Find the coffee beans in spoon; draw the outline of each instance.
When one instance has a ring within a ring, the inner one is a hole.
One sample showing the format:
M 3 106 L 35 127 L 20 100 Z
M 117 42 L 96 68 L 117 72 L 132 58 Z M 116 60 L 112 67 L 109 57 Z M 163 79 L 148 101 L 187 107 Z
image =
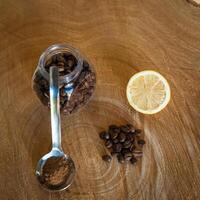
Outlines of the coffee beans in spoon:
M 106 147 L 110 152 L 110 155 L 107 154 L 102 156 L 102 159 L 107 162 L 110 162 L 112 157 L 110 157 L 116 155 L 117 159 L 119 163 L 129 162 L 131 164 L 135 164 L 140 157 L 141 159 L 143 152 L 142 154 L 142 149 L 145 143 L 145 141 L 141 136 L 142 130 L 140 129 L 136 129 L 133 125 L 129 124 L 121 125 L 122 126 L 112 125 L 114 124 L 110 125 L 107 131 L 104 131 L 99 134 L 100 138 L 103 140 Z

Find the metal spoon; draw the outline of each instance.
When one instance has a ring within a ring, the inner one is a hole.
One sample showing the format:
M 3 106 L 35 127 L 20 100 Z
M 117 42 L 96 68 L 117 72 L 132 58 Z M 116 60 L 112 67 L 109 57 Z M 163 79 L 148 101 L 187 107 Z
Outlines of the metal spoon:
M 51 118 L 52 138 L 52 150 L 47 154 L 42 157 L 38 162 L 36 170 L 36 175 L 38 179 L 38 180 L 45 189 L 52 190 L 60 191 L 65 189 L 69 187 L 71 184 L 73 180 L 75 173 L 75 166 L 73 160 L 66 154 L 62 151 L 61 144 L 61 133 L 60 112 L 59 93 L 58 72 L 58 68 L 54 66 L 53 65 L 50 69 L 50 96 L 51 114 Z M 65 182 L 61 185 L 56 186 L 54 185 L 48 185 L 44 184 L 44 178 L 42 172 L 44 166 L 47 160 L 53 157 L 63 157 L 66 159 L 68 166 L 69 170 L 69 174 L 67 177 L 66 182 Z

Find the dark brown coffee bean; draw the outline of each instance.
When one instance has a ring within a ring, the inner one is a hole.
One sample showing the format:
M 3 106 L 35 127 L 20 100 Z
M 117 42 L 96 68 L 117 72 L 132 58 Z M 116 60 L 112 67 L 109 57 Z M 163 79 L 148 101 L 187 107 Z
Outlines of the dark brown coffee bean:
M 120 142 L 124 142 L 126 140 L 126 136 L 122 131 L 118 136 L 118 138 Z
M 113 141 L 114 144 L 115 142 L 115 144 L 119 142 L 119 141 L 116 137 Z
M 143 131 L 140 129 L 136 129 L 135 132 L 135 134 L 139 134 Z
M 104 155 L 103 154 L 102 159 L 107 162 L 111 162 L 112 158 L 110 155 Z
M 114 129 L 119 128 L 117 126 L 112 124 L 112 125 L 109 126 L 109 131 L 110 129 Z
M 137 161 L 137 159 L 133 156 L 130 160 L 131 164 L 135 164 Z
M 126 140 L 123 144 L 123 148 L 130 148 L 130 147 L 132 143 L 130 141 Z
M 111 129 L 110 131 L 109 129 L 109 134 L 111 139 L 114 140 L 116 137 L 117 139 L 118 134 L 119 133 L 115 132 Z
M 120 126 L 121 131 L 125 133 L 127 133 L 131 130 L 130 129 L 128 126 L 124 125 L 122 126 Z
M 129 133 L 129 134 L 126 135 L 126 140 L 127 140 L 131 142 L 135 141 L 134 140 L 134 136 L 133 135 Z
M 57 55 L 56 55 L 52 56 L 51 60 L 52 58 L 52 63 L 55 63 L 53 64 L 57 63 Z
M 122 154 L 118 154 L 117 157 L 117 158 L 120 163 L 124 163 L 125 159 L 124 161 L 124 158 Z
M 111 141 L 109 140 L 108 139 L 105 143 L 105 145 L 108 149 L 112 147 L 113 145 Z
M 146 143 L 145 142 L 143 139 L 141 139 L 137 141 L 138 144 L 142 146 Z
M 109 138 L 109 134 L 105 131 L 104 131 L 99 134 L 101 139 L 108 140 Z
M 113 144 L 113 148 L 112 146 L 114 152 L 120 152 L 122 148 L 122 144 L 120 143 L 116 143 L 118 144 Z
M 132 153 L 136 148 L 137 147 L 133 144 L 132 143 L 129 149 Z
M 134 149 L 136 150 L 133 151 L 133 155 L 136 157 L 142 157 L 143 153 L 141 150 Z
M 56 59 L 56 61 L 59 62 L 57 63 L 62 62 L 64 66 L 65 59 L 62 54 L 57 54 Z
M 113 131 L 119 134 L 120 132 L 120 128 L 116 127 L 118 128 L 113 129 Z
M 122 148 L 121 153 L 124 155 L 131 152 L 130 151 L 130 150 L 126 148 Z
M 130 161 L 128 160 L 132 159 L 132 153 L 128 152 L 130 153 L 126 153 L 124 156 L 124 158 L 126 161 Z

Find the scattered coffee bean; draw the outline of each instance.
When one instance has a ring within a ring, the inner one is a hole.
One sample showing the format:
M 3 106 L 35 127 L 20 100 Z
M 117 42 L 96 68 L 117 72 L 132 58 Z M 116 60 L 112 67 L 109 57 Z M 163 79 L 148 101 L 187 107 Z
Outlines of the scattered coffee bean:
M 132 157 L 132 153 L 127 153 L 124 155 L 124 159 L 127 161 L 129 161 Z
M 110 155 L 103 155 L 102 158 L 104 161 L 109 162 L 113 159 L 112 158 Z
M 131 146 L 131 141 L 127 140 L 123 143 L 123 148 L 130 148 Z
M 135 134 L 140 134 L 142 132 L 141 129 L 136 129 L 135 132 Z
M 104 131 L 100 133 L 100 137 L 101 139 L 108 140 L 109 138 L 109 134 L 105 131 Z
M 138 158 L 142 156 L 142 148 L 145 143 L 145 141 L 141 138 L 140 133 L 143 132 L 139 129 L 135 129 L 131 124 L 121 125 L 123 126 L 110 125 L 107 133 L 106 131 L 100 133 L 100 138 L 106 140 L 105 142 L 105 146 L 110 149 L 111 155 L 112 156 L 117 155 L 117 158 L 120 163 L 124 163 L 125 161 L 129 161 L 133 164 L 137 161 L 136 157 Z
M 110 131 L 109 129 L 109 133 L 112 140 L 116 139 L 118 135 L 117 131 L 116 133 L 112 128 Z
M 112 124 L 112 125 L 109 126 L 109 130 L 119 128 L 117 126 Z
M 118 154 L 117 157 L 117 158 L 120 163 L 124 163 L 125 159 L 124 161 L 124 158 L 122 154 Z
M 111 148 L 113 144 L 112 144 L 111 140 L 107 140 L 105 143 L 105 145 L 107 148 Z
M 125 133 L 129 133 L 130 129 L 128 126 L 124 125 L 120 127 L 121 131 Z
M 134 157 L 133 156 L 130 160 L 131 164 L 135 164 L 137 161 L 138 160 Z
M 126 140 L 126 136 L 122 131 L 118 136 L 118 138 L 120 142 L 124 142 Z
M 118 143 L 119 141 L 116 137 L 113 141 L 113 143 Z
M 143 146 L 145 143 L 146 142 L 142 139 L 140 139 L 139 141 L 138 139 L 138 144 Z
M 120 143 L 116 143 L 118 144 L 113 144 L 113 151 L 116 152 L 120 152 L 122 148 L 122 144 Z
M 141 150 L 134 150 L 133 153 L 134 156 L 137 157 L 142 157 L 143 154 Z

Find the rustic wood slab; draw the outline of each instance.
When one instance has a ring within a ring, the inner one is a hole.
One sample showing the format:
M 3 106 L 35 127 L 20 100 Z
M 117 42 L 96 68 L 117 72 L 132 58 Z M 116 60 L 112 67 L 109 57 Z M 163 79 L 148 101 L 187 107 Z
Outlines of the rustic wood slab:
M 183 199 L 196 200 L 200 198 L 200 83 L 200 7 L 186 0 L 150 0 L 146 1 L 134 0 L 117 0 L 113 1 L 81 0 L 76 1 L 70 0 L 39 0 L 35 1 L 17 0 L 0 0 L 0 7 L 0 92 L 0 200 L 39 200 L 43 199 L 56 200 L 66 199 L 77 200 L 103 199 L 126 200 L 139 199 L 148 200 L 178 200 Z M 74 182 L 68 191 L 57 193 L 50 193 L 41 189 L 36 180 L 34 173 L 37 161 L 44 154 L 50 150 L 51 143 L 50 132 L 50 117 L 48 109 L 41 105 L 31 88 L 31 79 L 41 53 L 50 45 L 63 42 L 68 43 L 77 48 L 91 60 L 97 73 L 98 82 L 94 99 L 80 112 L 70 117 L 62 117 L 62 139 L 63 149 L 71 155 L 76 164 L 77 172 Z M 135 73 L 147 69 L 152 69 L 158 71 L 166 77 L 170 84 L 172 92 L 172 98 L 168 106 L 161 113 L 151 116 L 147 116 L 136 112 L 128 105 L 125 94 L 125 89 L 129 78 Z M 134 166 L 118 164 L 115 158 L 110 165 L 101 161 L 101 155 L 107 151 L 98 137 L 99 131 L 106 129 L 108 125 L 112 123 L 120 124 L 129 122 L 144 130 L 147 143 L 144 149 L 143 159 Z

